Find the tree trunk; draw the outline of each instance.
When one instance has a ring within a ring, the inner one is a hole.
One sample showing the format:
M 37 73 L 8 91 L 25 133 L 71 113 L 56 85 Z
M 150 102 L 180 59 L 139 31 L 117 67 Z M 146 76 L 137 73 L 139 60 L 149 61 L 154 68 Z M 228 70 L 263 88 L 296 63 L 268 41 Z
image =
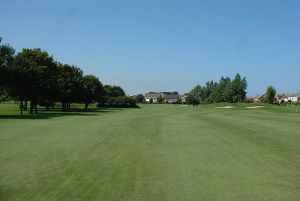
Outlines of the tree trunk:
M 27 107 L 28 103 L 27 105 L 27 100 L 25 100 L 25 103 L 23 107 L 25 112 L 26 110 L 27 112 Z
M 30 114 L 33 114 L 34 106 L 34 101 L 32 99 L 30 102 Z
M 34 111 L 36 115 L 38 113 L 37 102 L 35 99 L 34 106 Z
M 87 110 L 89 105 L 89 103 L 85 102 L 85 110 Z
M 63 112 L 65 109 L 65 103 L 63 102 L 61 102 L 61 108 Z
M 20 109 L 20 114 L 23 115 L 23 100 L 20 100 L 20 107 L 19 105 Z

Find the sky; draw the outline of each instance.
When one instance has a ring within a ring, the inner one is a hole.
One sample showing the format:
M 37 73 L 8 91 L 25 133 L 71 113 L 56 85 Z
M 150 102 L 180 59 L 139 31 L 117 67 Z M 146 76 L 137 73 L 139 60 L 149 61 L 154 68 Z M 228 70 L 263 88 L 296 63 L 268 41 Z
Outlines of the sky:
M 300 0 L 282 0 L 109 0 L 105 1 L 77 0 L 68 1 L 58 0 L 0 0 L 0 34 L 4 43 L 8 43 L 18 51 L 24 48 L 42 48 L 60 62 L 79 66 L 87 74 L 93 74 L 99 77 L 103 84 L 121 85 L 129 95 L 151 91 L 176 91 L 183 93 L 190 91 L 197 84 L 203 85 L 210 80 L 218 81 L 222 75 L 232 77 L 237 73 L 247 77 L 248 85 L 248 95 L 254 95 L 264 92 L 269 85 L 273 85 L 279 92 L 300 92 Z

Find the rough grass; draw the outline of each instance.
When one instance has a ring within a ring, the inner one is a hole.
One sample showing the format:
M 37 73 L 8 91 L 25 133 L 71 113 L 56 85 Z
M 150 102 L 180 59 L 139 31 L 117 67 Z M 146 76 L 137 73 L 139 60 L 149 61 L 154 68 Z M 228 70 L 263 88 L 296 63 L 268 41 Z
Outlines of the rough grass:
M 51 112 L 42 111 L 37 115 L 18 116 L 17 106 L 13 104 L 0 104 L 0 201 L 21 200 L 42 201 L 73 200 L 105 200 L 112 201 L 125 200 L 129 201 L 158 200 L 229 200 L 300 200 L 300 113 L 295 113 L 295 107 L 268 106 L 257 109 L 245 109 L 245 104 L 238 104 L 236 108 L 224 110 L 213 108 L 223 104 L 192 107 L 177 105 L 142 105 L 140 109 L 121 109 L 91 110 L 84 112 L 78 109 L 63 113 L 58 110 Z

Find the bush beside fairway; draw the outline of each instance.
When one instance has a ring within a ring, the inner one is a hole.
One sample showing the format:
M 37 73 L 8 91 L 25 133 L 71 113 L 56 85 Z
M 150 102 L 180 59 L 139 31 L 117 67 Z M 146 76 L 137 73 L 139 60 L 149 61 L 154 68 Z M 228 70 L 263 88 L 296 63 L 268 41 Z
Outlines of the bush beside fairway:
M 63 113 L 58 110 L 50 112 L 42 111 L 36 115 L 25 115 L 20 118 L 17 106 L 13 104 L 0 104 L 0 200 L 54 200 L 126 200 L 130 201 L 147 200 L 259 200 L 300 200 L 300 112 L 295 114 L 295 107 L 266 106 L 258 109 L 244 109 L 253 104 L 236 104 L 237 108 L 227 109 L 214 109 L 225 104 L 209 105 L 201 105 L 195 108 L 181 105 L 141 105 L 141 109 L 92 109 L 86 112 L 77 109 Z

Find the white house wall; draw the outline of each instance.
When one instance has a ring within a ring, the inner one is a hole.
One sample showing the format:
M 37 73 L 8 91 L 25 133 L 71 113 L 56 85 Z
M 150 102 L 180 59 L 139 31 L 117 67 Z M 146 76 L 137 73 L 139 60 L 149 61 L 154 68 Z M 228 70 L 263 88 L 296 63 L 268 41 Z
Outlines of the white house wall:
M 145 101 L 149 103 L 150 101 L 150 99 L 154 100 L 153 101 L 153 103 L 157 103 L 157 98 L 149 98 L 145 98 Z
M 298 102 L 298 97 L 288 97 L 288 101 L 289 100 L 293 102 Z

